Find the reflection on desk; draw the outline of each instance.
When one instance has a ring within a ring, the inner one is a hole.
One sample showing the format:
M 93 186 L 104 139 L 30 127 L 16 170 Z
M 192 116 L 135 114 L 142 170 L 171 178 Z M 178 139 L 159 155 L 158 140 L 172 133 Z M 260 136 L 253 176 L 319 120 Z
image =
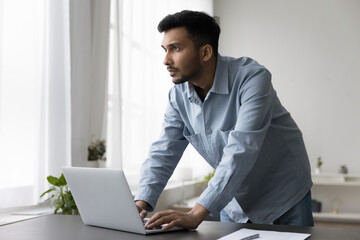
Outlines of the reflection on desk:
M 360 235 L 360 230 L 356 230 L 323 228 L 297 227 L 270 225 L 244 224 L 234 223 L 226 223 L 205 221 L 194 231 L 186 231 L 170 232 L 147 236 L 124 232 L 108 229 L 83 225 L 80 216 L 54 215 L 45 216 L 29 220 L 0 227 L 0 238 L 8 240 L 60 240 L 66 239 L 87 240 L 97 240 L 101 239 L 114 240 L 124 239 L 128 240 L 151 239 L 157 240 L 169 239 L 176 240 L 180 239 L 193 240 L 214 240 L 245 227 L 250 229 L 280 231 L 304 233 L 311 233 L 310 240 L 337 240 L 341 239 L 352 240 L 358 240 Z

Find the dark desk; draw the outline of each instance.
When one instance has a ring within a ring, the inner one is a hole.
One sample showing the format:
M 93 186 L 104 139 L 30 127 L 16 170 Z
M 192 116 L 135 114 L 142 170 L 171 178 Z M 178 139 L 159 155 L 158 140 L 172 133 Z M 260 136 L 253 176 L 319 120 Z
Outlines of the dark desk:
M 179 231 L 146 236 L 107 229 L 95 227 L 87 226 L 83 224 L 79 216 L 49 215 L 0 227 L 0 240 L 65 240 L 116 240 L 122 239 L 127 240 L 155 239 L 157 240 L 169 239 L 174 240 L 182 239 L 191 240 L 209 240 L 216 239 L 233 232 L 244 227 L 253 229 L 307 233 L 311 233 L 311 240 L 360 240 L 360 230 L 353 230 L 329 228 L 315 228 L 299 227 L 277 226 L 266 225 L 244 224 L 230 223 L 212 222 L 206 221 L 201 224 L 196 231 Z

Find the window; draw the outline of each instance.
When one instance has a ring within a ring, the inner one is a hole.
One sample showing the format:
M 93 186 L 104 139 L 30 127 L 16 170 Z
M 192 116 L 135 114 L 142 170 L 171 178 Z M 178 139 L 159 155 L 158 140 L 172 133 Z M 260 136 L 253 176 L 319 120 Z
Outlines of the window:
M 36 140 L 39 129 L 41 78 L 41 73 L 39 68 L 39 64 L 41 60 L 43 37 L 43 13 L 44 1 L 19 1 L 1 0 L 0 27 L 0 110 L 0 147 L 1 157 L 0 180 L 0 189 L 14 192 L 16 188 L 20 188 L 22 193 L 26 193 L 31 192 L 33 187 L 35 178 L 36 150 L 38 146 Z M 34 199 L 20 195 L 15 200 L 23 197 L 22 204 L 29 204 Z M 0 207 L 9 206 L 2 204 Z
M 121 153 L 110 156 L 112 164 L 121 156 L 122 160 L 121 165 L 127 175 L 138 175 L 142 162 L 146 159 L 151 143 L 157 139 L 160 134 L 164 114 L 168 98 L 168 93 L 173 84 L 163 64 L 164 52 L 161 47 L 162 35 L 157 30 L 157 25 L 162 18 L 168 14 L 187 9 L 201 10 L 212 14 L 212 1 L 170 1 L 124 0 L 122 1 L 112 1 L 112 7 L 110 37 L 110 50 L 109 111 L 109 128 L 108 135 L 110 151 L 115 152 L 121 145 Z M 178 167 L 192 167 L 193 177 L 205 176 L 212 169 L 189 144 Z M 121 122 L 121 140 L 114 141 L 114 130 Z M 121 113 L 117 119 L 113 114 L 120 108 Z
M 44 0 L 0 0 L 0 144 L 1 160 L 0 175 L 0 208 L 30 205 L 39 202 L 39 197 L 46 187 L 46 177 L 48 173 L 59 174 L 60 170 L 59 166 L 65 166 L 69 161 L 69 99 L 69 80 L 66 76 L 66 65 L 70 62 L 66 59 L 69 48 L 65 32 L 68 25 L 64 22 L 68 8 L 66 1 L 57 3 Z M 65 28 L 58 27 L 56 33 L 48 31 L 54 22 L 61 22 Z M 55 11 L 59 14 L 50 20 L 49 15 Z M 51 54 L 51 61 L 48 60 Z M 52 42 L 56 38 L 56 43 Z

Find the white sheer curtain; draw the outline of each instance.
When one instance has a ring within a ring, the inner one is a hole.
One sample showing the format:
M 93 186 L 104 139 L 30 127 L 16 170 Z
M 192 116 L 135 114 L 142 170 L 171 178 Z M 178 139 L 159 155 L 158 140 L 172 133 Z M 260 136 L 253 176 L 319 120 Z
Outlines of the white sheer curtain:
M 71 47 L 71 99 L 72 145 L 72 166 L 90 166 L 91 162 L 87 162 L 87 147 L 91 140 L 100 139 L 106 139 L 107 107 L 107 85 L 109 32 L 110 10 L 110 0 L 70 0 L 70 25 Z
M 70 165 L 70 77 L 68 1 L 24 0 L 0 0 L 0 111 L 0 150 L 1 154 L 0 181 L 0 208 L 34 204 L 39 202 L 39 195 L 46 189 L 46 175 L 60 176 L 60 166 Z
M 87 149 L 92 133 L 97 138 L 106 139 L 108 49 L 109 31 L 110 0 L 67 0 L 59 1 L 37 0 L 0 0 L 0 153 L 0 208 L 38 204 L 40 194 L 48 188 L 46 180 L 47 175 L 60 176 L 62 166 L 87 166 Z
M 160 134 L 163 116 L 167 102 L 167 95 L 172 83 L 165 68 L 162 64 L 164 55 L 161 45 L 162 35 L 157 30 L 157 23 L 168 14 L 187 9 L 202 11 L 213 14 L 213 1 L 209 0 L 188 1 L 180 0 L 169 1 L 165 0 L 112 0 L 112 12 L 110 37 L 110 63 L 109 94 L 111 102 L 109 113 L 109 156 L 112 166 L 122 167 L 130 180 L 136 183 L 137 179 L 132 179 L 131 176 L 138 176 L 141 164 L 147 156 L 150 145 Z M 203 176 L 211 170 L 202 158 L 189 146 L 180 163 L 179 167 L 192 167 L 194 177 Z

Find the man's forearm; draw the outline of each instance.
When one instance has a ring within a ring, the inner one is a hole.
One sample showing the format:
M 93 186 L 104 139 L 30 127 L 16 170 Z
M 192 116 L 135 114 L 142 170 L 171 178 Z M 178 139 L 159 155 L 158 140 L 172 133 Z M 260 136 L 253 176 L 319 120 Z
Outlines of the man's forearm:
M 210 211 L 201 205 L 197 203 L 196 203 L 194 207 L 189 211 L 190 212 L 188 213 L 194 215 L 201 223 L 210 213 Z
M 148 208 L 148 203 L 142 200 L 138 200 L 136 201 L 135 201 L 137 206 L 143 208 L 141 209 L 147 210 Z

